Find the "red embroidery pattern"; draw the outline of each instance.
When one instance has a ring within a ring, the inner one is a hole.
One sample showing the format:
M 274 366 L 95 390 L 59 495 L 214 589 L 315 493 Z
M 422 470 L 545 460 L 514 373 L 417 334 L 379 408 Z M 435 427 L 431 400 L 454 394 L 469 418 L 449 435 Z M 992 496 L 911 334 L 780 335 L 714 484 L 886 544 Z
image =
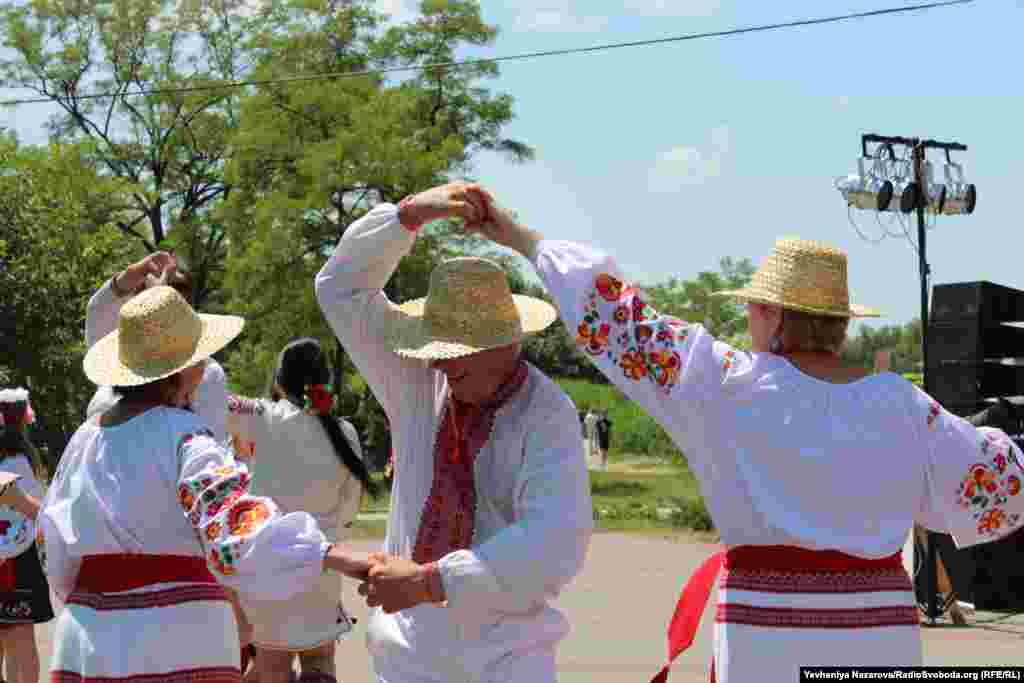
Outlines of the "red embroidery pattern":
M 432 488 L 424 507 L 413 553 L 413 561 L 422 564 L 436 561 L 454 550 L 469 548 L 473 541 L 475 526 L 476 498 L 474 467 L 476 456 L 489 439 L 497 410 L 522 387 L 528 374 L 528 365 L 523 361 L 509 380 L 496 393 L 494 399 L 471 416 L 462 433 L 462 444 L 458 443 L 458 437 L 451 414 L 453 407 L 451 399 L 446 402 L 434 448 L 434 475 Z M 453 453 L 463 453 L 464 457 L 458 459 L 451 457 Z
M 836 628 L 840 629 L 885 627 L 890 626 L 914 626 L 919 624 L 917 606 L 895 606 L 872 608 L 842 609 L 803 609 L 770 607 L 761 607 L 730 603 L 724 603 L 717 606 L 716 622 L 778 628 Z
M 222 586 L 214 584 L 177 587 L 170 589 L 128 594 L 104 594 L 75 592 L 70 595 L 66 604 L 81 605 L 99 611 L 145 609 L 173 606 L 188 603 L 204 601 L 228 601 L 228 595 Z
M 156 674 L 142 674 L 120 677 L 109 677 L 83 676 L 79 673 L 67 671 L 52 671 L 50 675 L 50 683 L 240 683 L 241 675 L 238 667 L 209 667 Z
M 782 573 L 776 572 L 731 570 L 724 574 L 721 584 L 722 588 L 770 593 L 814 593 L 821 594 L 886 592 L 887 591 L 912 591 L 910 579 L 904 571 L 832 573 Z

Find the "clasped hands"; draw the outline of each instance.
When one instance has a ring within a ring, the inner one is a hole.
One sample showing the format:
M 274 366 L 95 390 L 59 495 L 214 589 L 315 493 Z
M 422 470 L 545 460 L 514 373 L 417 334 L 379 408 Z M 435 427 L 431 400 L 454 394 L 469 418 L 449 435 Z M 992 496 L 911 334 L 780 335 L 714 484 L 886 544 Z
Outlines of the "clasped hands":
M 426 603 L 442 603 L 445 599 L 444 587 L 439 574 L 429 566 L 382 553 L 373 553 L 368 556 L 368 568 L 358 589 L 359 594 L 365 597 L 368 607 L 381 607 L 385 613 L 392 613 Z
M 529 258 L 541 235 L 518 224 L 512 212 L 499 205 L 491 193 L 475 183 L 454 182 L 427 190 L 413 196 L 401 205 L 399 217 L 403 224 L 416 226 L 445 218 L 461 218 L 466 232 L 478 234 L 496 243 L 519 252 Z

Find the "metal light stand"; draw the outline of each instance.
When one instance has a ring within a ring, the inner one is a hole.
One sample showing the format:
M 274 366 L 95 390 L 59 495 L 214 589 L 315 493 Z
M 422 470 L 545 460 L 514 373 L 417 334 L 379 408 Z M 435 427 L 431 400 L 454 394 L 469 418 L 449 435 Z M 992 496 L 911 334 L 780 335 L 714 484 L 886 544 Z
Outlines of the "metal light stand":
M 911 148 L 914 180 L 917 189 L 914 205 L 917 214 L 919 270 L 920 275 L 922 375 L 923 390 L 930 394 L 928 364 L 928 317 L 929 313 L 928 298 L 928 281 L 930 270 L 926 256 L 926 227 L 925 212 L 927 201 L 927 178 L 925 172 L 926 153 L 928 149 L 943 149 L 949 162 L 949 151 L 967 151 L 967 147 L 960 143 L 871 134 L 862 135 L 863 156 L 868 157 L 867 148 L 869 143 L 892 146 L 898 145 Z M 931 531 L 927 531 L 926 589 L 928 594 L 928 624 L 934 626 L 939 616 L 937 581 L 937 550 L 934 535 Z

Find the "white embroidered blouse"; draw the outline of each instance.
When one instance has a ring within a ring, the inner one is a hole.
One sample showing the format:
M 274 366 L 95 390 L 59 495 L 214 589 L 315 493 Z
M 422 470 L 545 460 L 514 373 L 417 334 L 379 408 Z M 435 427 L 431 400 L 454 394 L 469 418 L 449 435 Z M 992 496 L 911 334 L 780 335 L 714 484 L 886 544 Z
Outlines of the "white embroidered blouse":
M 533 261 L 577 344 L 615 384 L 656 418 L 682 450 L 700 482 L 710 512 L 725 545 L 788 545 L 814 549 L 832 549 L 867 558 L 879 558 L 899 552 L 913 523 L 951 534 L 960 547 L 998 539 L 1024 524 L 1021 451 L 1001 430 L 976 428 L 941 408 L 934 400 L 895 373 L 882 373 L 848 384 L 827 383 L 804 374 L 780 355 L 742 352 L 714 339 L 703 327 L 659 314 L 619 271 L 611 257 L 585 245 L 550 240 L 540 242 Z
M 0 535 L 7 537 L 8 542 L 0 551 L 0 561 L 17 557 L 29 549 L 36 539 L 36 524 L 34 520 L 15 513 L 12 520 L 4 520 L 1 524 L 5 525 L 12 521 L 14 525 L 22 525 L 22 529 L 14 529 L 0 528 Z M 41 501 L 44 494 L 43 488 L 36 475 L 27 456 L 23 454 L 14 454 L 0 460 L 0 470 L 21 476 L 16 484 L 23 492 Z
M 497 410 L 490 436 L 475 456 L 473 474 L 476 499 L 473 545 L 447 553 L 438 562 L 450 610 L 490 614 L 535 614 L 581 570 L 593 526 L 591 500 L 576 410 L 570 399 L 550 380 L 532 366 L 523 387 Z M 434 447 L 448 395 L 446 376 L 418 361 L 400 358 L 385 345 L 384 326 L 394 311 L 382 289 L 413 244 L 416 236 L 400 225 L 395 205 L 381 204 L 347 229 L 335 252 L 316 277 L 316 293 L 324 315 L 388 415 L 391 427 L 395 470 L 385 551 L 408 559 L 412 556 L 434 478 Z
M 282 514 L 271 499 L 251 495 L 249 473 L 213 437 L 204 420 L 187 411 L 159 406 L 114 427 L 101 427 L 93 420 L 87 421 L 72 436 L 44 500 L 37 522 L 44 536 L 47 574 L 54 591 L 63 601 L 73 591 L 82 557 L 98 554 L 155 554 L 204 557 L 217 580 L 247 596 L 281 601 L 316 584 L 323 567 L 323 558 L 329 546 L 312 516 L 302 512 Z

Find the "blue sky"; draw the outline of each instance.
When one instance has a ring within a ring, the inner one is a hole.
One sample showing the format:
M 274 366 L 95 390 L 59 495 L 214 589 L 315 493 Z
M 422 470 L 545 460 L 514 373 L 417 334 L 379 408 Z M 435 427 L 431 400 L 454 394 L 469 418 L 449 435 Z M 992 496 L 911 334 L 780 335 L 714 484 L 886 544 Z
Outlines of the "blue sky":
M 644 282 L 716 268 L 721 256 L 762 258 L 778 236 L 823 240 L 849 251 L 852 298 L 887 313 L 876 324 L 904 323 L 920 313 L 917 256 L 904 238 L 869 244 L 855 233 L 833 179 L 854 171 L 863 132 L 963 141 L 971 149 L 956 156 L 978 188 L 978 208 L 972 216 L 940 217 L 927 239 L 934 284 L 984 279 L 1024 290 L 1021 250 L 1024 222 L 1015 208 L 1024 190 L 1015 184 L 1024 181 L 1024 91 L 1022 87 L 1024 0 L 981 0 L 962 6 L 834 24 L 717 39 L 507 63 L 491 86 L 516 96 L 517 119 L 506 132 L 536 147 L 537 161 L 519 166 L 495 156 L 480 157 L 473 174 L 528 223 L 551 237 L 593 242 L 614 253 L 626 273 Z M 734 0 L 522 0 L 511 2 L 482 1 L 484 18 L 502 29 L 495 45 L 483 54 L 504 54 L 652 38 L 877 9 L 902 4 L 896 0 L 741 2 Z M 14 128 L 25 142 L 40 142 L 46 107 L 33 106 L 0 113 L 0 125 Z M 853 213 L 866 235 L 881 233 L 873 213 Z M 381 0 L 382 6 L 401 15 L 413 4 L 410 0 Z M 931 158 L 940 170 L 944 159 L 937 153 Z

